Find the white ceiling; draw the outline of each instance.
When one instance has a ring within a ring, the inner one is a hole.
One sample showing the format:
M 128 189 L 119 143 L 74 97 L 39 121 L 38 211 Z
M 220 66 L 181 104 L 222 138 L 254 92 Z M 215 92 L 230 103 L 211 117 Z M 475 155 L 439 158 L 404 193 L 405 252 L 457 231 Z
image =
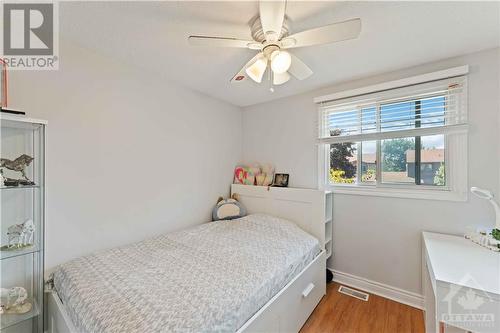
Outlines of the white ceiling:
M 358 39 L 334 44 L 297 49 L 292 51 L 314 70 L 314 75 L 303 81 L 291 80 L 271 93 L 268 84 L 259 85 L 248 80 L 239 84 L 231 84 L 230 79 L 257 51 L 242 49 L 189 47 L 186 37 L 191 34 L 235 37 L 245 39 L 251 38 L 248 23 L 258 12 L 258 2 L 142 2 L 63 2 L 60 6 L 60 33 L 61 37 L 149 71 L 162 74 L 166 79 L 239 106 L 247 106 L 341 82 L 481 50 L 500 46 L 500 3 L 496 2 L 314 2 L 288 2 L 286 15 L 291 19 L 290 29 L 292 33 L 311 28 L 356 17 L 362 18 L 362 32 Z

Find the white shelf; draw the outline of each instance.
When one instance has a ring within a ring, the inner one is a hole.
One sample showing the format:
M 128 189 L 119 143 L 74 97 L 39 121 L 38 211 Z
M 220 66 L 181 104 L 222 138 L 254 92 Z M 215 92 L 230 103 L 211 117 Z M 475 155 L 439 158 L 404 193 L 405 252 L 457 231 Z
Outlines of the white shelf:
M 34 231 L 32 236 L 33 246 L 12 250 L 4 249 L 0 251 L 1 266 L 0 279 L 0 287 L 8 289 L 17 286 L 23 287 L 26 291 L 32 307 L 27 313 L 19 314 L 0 314 L 0 332 L 20 332 L 43 333 L 43 322 L 44 304 L 43 300 L 44 248 L 45 204 L 45 145 L 46 121 L 25 117 L 0 114 L 2 157 L 14 158 L 23 154 L 30 155 L 34 159 L 26 171 L 35 184 L 29 185 L 7 186 L 0 186 L 2 219 L 0 228 L 2 232 L 2 248 L 8 244 L 5 233 L 11 225 L 31 220 L 34 225 Z M 20 174 L 4 169 L 4 178 L 18 178 Z
M 39 250 L 38 246 L 34 245 L 32 246 L 16 250 L 0 250 L 0 260 L 6 259 L 29 254 L 37 253 Z
M 329 247 L 327 250 L 326 257 L 327 259 L 331 257 L 332 255 L 332 251 Z
M 325 193 L 325 221 L 327 221 L 332 220 L 333 216 L 333 193 L 331 192 L 327 192 L 329 193 Z
M 38 119 L 26 117 L 25 115 L 18 115 L 5 113 L 1 112 L 3 113 L 0 113 L 0 121 L 1 119 L 4 124 L 7 124 L 15 128 L 32 128 L 34 124 L 35 125 L 46 125 L 48 124 L 47 120 Z
M 33 189 L 40 188 L 40 186 L 38 185 L 19 185 L 17 186 L 0 186 L 0 190 L 6 190 L 23 189 Z
M 333 193 L 330 191 L 326 192 L 325 193 L 324 220 L 325 226 L 325 235 L 324 239 L 325 241 L 324 246 L 326 251 L 326 255 L 327 259 L 332 256 L 333 248 L 332 244 L 333 234 Z

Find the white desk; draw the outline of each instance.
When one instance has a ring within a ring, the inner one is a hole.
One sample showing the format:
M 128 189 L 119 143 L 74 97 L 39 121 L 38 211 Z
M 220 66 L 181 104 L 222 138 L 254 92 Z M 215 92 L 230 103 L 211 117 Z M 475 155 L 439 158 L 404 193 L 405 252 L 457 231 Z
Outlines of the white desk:
M 481 333 L 486 332 L 500 332 L 500 254 L 486 249 L 462 237 L 424 232 L 423 237 L 423 287 L 425 302 L 426 333 L 468 331 Z

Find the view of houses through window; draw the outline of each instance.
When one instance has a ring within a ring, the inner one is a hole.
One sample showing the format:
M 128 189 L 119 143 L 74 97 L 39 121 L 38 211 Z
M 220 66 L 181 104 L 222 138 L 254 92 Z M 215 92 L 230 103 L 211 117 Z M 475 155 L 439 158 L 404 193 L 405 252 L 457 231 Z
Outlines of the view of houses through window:
M 374 184 L 378 182 L 386 184 L 404 184 L 442 186 L 446 186 L 445 167 L 445 134 L 436 135 L 394 138 L 369 141 L 335 143 L 330 145 L 330 170 L 329 179 L 331 184 Z M 387 132 L 399 130 L 407 130 L 444 125 L 446 116 L 446 101 L 445 96 L 433 96 L 428 98 L 382 104 L 378 106 L 368 106 L 358 109 L 345 111 L 338 113 L 332 113 L 329 119 L 331 131 L 330 136 L 341 136 L 353 134 L 365 134 L 377 132 Z M 379 155 L 380 162 L 376 161 Z
M 366 184 L 375 183 L 377 179 L 377 148 L 379 144 L 381 160 L 380 167 L 381 183 L 428 185 L 442 186 L 446 185 L 444 135 L 390 139 L 377 141 L 369 141 L 354 143 L 339 143 L 330 145 L 330 182 L 335 184 L 352 184 L 358 182 Z M 416 141 L 421 141 L 417 143 L 421 148 L 416 151 Z

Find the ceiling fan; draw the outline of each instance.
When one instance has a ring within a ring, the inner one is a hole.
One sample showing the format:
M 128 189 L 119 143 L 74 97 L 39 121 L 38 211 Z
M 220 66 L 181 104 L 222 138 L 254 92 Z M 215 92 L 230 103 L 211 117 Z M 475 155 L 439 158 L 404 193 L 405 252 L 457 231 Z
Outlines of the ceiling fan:
M 235 38 L 193 35 L 188 38 L 190 45 L 198 46 L 248 48 L 259 51 L 252 59 L 245 64 L 237 74 L 232 77 L 231 82 L 242 82 L 248 76 L 257 83 L 261 83 L 266 70 L 270 68 L 268 72 L 272 90 L 272 85 L 280 85 L 286 82 L 293 76 L 299 80 L 305 79 L 314 73 L 307 65 L 287 50 L 294 48 L 326 44 L 350 39 L 357 38 L 361 30 L 361 20 L 357 18 L 304 31 L 289 35 L 287 17 L 285 16 L 286 0 L 278 1 L 259 1 L 259 16 L 251 23 L 251 29 L 253 40 L 241 40 Z

